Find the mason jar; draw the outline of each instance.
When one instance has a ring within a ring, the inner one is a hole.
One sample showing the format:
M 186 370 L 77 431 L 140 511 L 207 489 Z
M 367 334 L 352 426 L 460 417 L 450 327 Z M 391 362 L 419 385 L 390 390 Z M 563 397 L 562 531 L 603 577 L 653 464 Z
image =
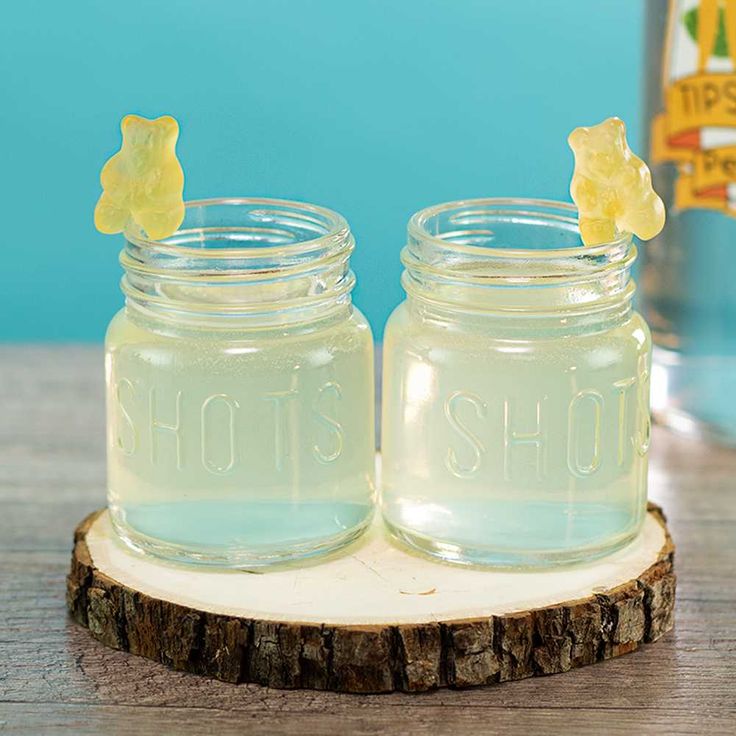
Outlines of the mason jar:
M 374 483 L 372 336 L 366 320 L 350 301 L 355 279 L 348 263 L 355 242 L 346 221 L 338 214 L 314 205 L 268 199 L 220 199 L 189 202 L 181 229 L 158 243 L 129 228 L 121 256 L 125 308 L 114 317 L 107 333 L 106 352 L 109 511 L 117 533 L 130 547 L 173 560 L 234 567 L 251 567 L 324 553 L 346 544 L 363 531 L 373 515 Z
M 408 244 L 402 252 L 403 284 L 407 297 L 389 319 L 384 338 L 382 441 L 382 512 L 390 533 L 406 544 L 450 562 L 500 566 L 543 566 L 593 559 L 633 540 L 645 518 L 650 421 L 649 410 L 650 334 L 642 317 L 631 308 L 634 288 L 630 271 L 637 251 L 628 234 L 606 244 L 588 247 L 581 244 L 575 208 L 563 203 L 519 199 L 480 199 L 447 203 L 420 211 L 408 223 Z

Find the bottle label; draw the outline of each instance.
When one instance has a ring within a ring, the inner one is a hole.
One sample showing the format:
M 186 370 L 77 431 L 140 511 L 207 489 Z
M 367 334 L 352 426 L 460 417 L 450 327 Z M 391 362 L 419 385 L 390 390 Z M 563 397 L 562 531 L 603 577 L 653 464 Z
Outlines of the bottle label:
M 736 217 L 736 0 L 670 0 L 669 5 L 663 64 L 663 111 L 652 120 L 650 160 L 652 164 L 670 162 L 678 166 L 673 202 L 679 209 L 702 208 L 722 211 Z

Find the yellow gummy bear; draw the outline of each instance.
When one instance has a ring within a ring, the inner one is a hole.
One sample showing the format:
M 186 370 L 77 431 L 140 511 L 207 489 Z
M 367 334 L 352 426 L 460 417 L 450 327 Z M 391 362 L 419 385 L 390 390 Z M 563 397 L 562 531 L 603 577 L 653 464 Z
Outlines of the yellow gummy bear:
M 131 220 L 140 226 L 151 239 L 158 240 L 172 235 L 182 223 L 185 211 L 183 197 L 184 173 L 174 151 L 180 127 L 172 116 L 162 116 L 152 121 L 136 115 L 128 115 L 122 120 L 121 127 L 123 139 L 121 149 L 106 162 L 100 176 L 103 192 L 97 203 L 94 214 L 95 227 L 100 231 L 109 234 L 121 232 Z
M 661 231 L 665 222 L 665 209 L 662 201 L 652 187 L 650 172 L 645 163 L 632 152 L 627 144 L 625 124 L 619 118 L 610 118 L 595 126 L 575 128 L 569 136 L 568 142 L 574 153 L 575 167 L 570 189 L 573 200 L 578 207 L 580 231 L 584 244 L 592 245 L 609 242 L 622 232 L 633 233 L 643 240 L 651 239 Z

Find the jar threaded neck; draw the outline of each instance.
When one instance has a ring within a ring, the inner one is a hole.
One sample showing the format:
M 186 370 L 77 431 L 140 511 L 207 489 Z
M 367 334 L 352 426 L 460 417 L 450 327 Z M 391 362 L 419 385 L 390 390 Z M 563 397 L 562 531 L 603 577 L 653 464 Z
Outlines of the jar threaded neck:
M 630 302 L 634 289 L 630 273 L 637 252 L 630 235 L 624 235 L 610 243 L 589 247 L 581 243 L 575 207 L 568 204 L 543 200 L 490 198 L 452 202 L 425 209 L 415 214 L 409 222 L 407 244 L 401 254 L 405 269 L 402 282 L 408 295 L 427 302 L 476 311 L 517 314 L 585 314 Z
M 355 242 L 347 223 L 339 214 L 318 206 L 277 199 L 230 198 L 187 202 L 184 223 L 175 234 L 161 241 L 149 241 L 140 230 L 129 229 L 125 234 L 126 241 L 120 260 L 125 272 L 121 286 L 128 302 L 147 312 L 178 319 L 203 318 L 230 322 L 234 319 L 276 324 L 318 318 L 349 303 L 355 278 L 348 264 Z

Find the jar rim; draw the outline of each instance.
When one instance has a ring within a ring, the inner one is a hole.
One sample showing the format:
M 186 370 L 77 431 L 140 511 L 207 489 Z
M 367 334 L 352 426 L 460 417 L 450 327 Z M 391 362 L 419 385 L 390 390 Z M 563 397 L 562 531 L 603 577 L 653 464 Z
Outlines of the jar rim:
M 573 204 L 561 201 L 537 198 L 488 197 L 456 200 L 433 205 L 419 210 L 410 217 L 407 230 L 410 239 L 440 248 L 453 254 L 512 260 L 539 261 L 580 256 L 591 257 L 607 255 L 618 249 L 631 245 L 632 237 L 630 233 L 622 232 L 609 242 L 589 246 L 582 243 L 559 248 L 508 248 L 491 245 L 477 245 L 454 242 L 431 232 L 426 225 L 431 219 L 454 210 L 462 211 L 471 208 L 493 208 L 496 214 L 506 214 L 530 217 L 541 217 L 578 228 L 577 208 Z
M 127 242 L 140 248 L 150 249 L 160 255 L 192 258 L 203 257 L 217 260 L 274 257 L 282 253 L 292 256 L 307 255 L 344 242 L 346 248 L 352 248 L 352 238 L 347 220 L 337 212 L 323 206 L 294 200 L 262 197 L 219 197 L 190 200 L 184 203 L 187 214 L 196 209 L 223 206 L 258 206 L 284 208 L 300 213 L 319 217 L 324 224 L 324 231 L 315 237 L 308 238 L 291 243 L 245 247 L 225 247 L 216 249 L 188 246 L 181 243 L 196 242 L 195 233 L 220 231 L 224 229 L 210 226 L 180 228 L 172 235 L 161 240 L 151 240 L 140 227 L 130 223 L 123 232 Z M 305 222 L 318 223 L 317 219 L 305 217 Z

